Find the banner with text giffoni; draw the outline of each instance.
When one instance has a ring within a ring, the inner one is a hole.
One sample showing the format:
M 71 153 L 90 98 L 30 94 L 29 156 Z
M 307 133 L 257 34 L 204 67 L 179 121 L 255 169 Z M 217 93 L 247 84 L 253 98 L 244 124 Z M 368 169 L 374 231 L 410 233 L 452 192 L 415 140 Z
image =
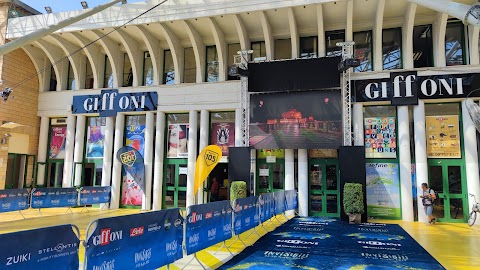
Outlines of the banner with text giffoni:
M 0 212 L 7 212 L 12 211 L 23 210 L 28 208 L 29 194 L 28 189 L 7 189 L 5 190 L 0 190 Z
M 11 270 L 20 270 L 33 269 L 38 270 L 63 269 L 79 269 L 78 249 L 80 241 L 72 229 L 72 225 L 63 225 L 59 226 L 43 228 L 0 235 L 0 260 L 2 264 L 0 269 Z
M 86 187 L 82 187 L 79 194 L 80 198 L 80 205 L 85 205 L 103 203 L 110 203 L 111 193 L 111 187 L 108 186 L 104 187 L 92 187 L 84 186 Z
M 286 190 L 285 193 L 285 210 L 294 210 L 298 208 L 298 201 L 297 192 L 294 190 Z
M 132 215 L 100 219 L 96 220 L 94 229 L 87 239 L 86 254 L 86 270 L 107 269 L 155 269 L 171 263 L 182 258 L 183 220 L 177 207 L 173 209 L 150 212 Z
M 186 220 L 186 239 L 185 239 L 187 255 L 192 254 L 199 251 L 216 244 L 222 241 L 230 239 L 232 236 L 232 209 L 229 201 L 219 201 L 206 204 L 196 205 L 190 206 L 187 211 L 188 213 Z
M 233 218 L 234 226 L 234 232 L 236 236 L 246 231 L 259 225 L 258 202 L 258 196 L 251 196 L 253 197 L 242 198 L 236 199 L 234 203 L 234 214 Z
M 65 207 L 70 207 L 78 205 L 78 192 L 76 188 L 36 188 L 32 190 L 31 205 L 32 208 L 42 208 Z

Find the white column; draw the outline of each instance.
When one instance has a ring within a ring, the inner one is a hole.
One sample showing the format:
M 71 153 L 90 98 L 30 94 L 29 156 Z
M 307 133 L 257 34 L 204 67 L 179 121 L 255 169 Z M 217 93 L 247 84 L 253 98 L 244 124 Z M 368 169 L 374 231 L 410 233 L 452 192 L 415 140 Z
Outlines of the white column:
M 235 146 L 238 147 L 243 146 L 242 135 L 242 109 L 236 109 L 235 114 Z
M 421 187 L 421 183 L 428 183 L 428 165 L 427 161 L 426 138 L 425 108 L 424 101 L 419 100 L 417 105 L 413 107 L 414 119 L 414 128 L 415 150 L 415 172 L 416 178 L 417 198 L 418 221 L 421 222 L 427 222 L 427 217 L 424 211 L 421 199 L 417 197 L 424 193 Z
M 102 179 L 101 186 L 111 186 L 112 170 L 113 143 L 115 123 L 115 117 L 106 117 L 106 127 L 104 141 L 103 165 L 102 168 Z M 101 204 L 100 207 L 102 210 L 105 204 Z
M 294 176 L 295 172 L 294 163 L 294 150 L 292 149 L 285 149 L 285 190 L 293 190 L 295 189 L 294 182 Z M 291 210 L 286 212 L 286 216 L 294 215 L 294 210 Z
M 162 210 L 163 188 L 163 173 L 165 146 L 165 136 L 166 118 L 165 113 L 161 112 L 157 112 L 155 139 L 155 160 L 154 169 L 153 192 L 153 210 Z
M 398 125 L 399 159 L 399 166 L 401 193 L 402 220 L 411 222 L 414 221 L 413 202 L 412 193 L 411 164 L 410 145 L 409 122 L 409 115 L 408 106 L 398 106 Z
M 121 191 L 122 177 L 122 165 L 120 161 L 116 158 L 116 154 L 119 149 L 123 146 L 124 142 L 125 117 L 125 116 L 119 112 L 116 117 L 114 138 L 113 157 L 112 182 L 111 183 L 111 198 L 110 209 L 118 209 L 119 207 L 121 196 L 120 189 Z
M 86 116 L 80 114 L 77 118 L 75 135 L 74 158 L 74 173 L 75 171 L 74 180 L 74 186 L 78 187 L 82 184 L 82 180 L 83 162 L 84 154 L 85 134 L 86 120 Z
M 200 121 L 200 132 L 199 149 L 200 153 L 207 145 L 208 147 L 209 131 L 209 111 L 205 110 L 201 110 Z M 203 185 L 200 188 L 200 189 L 197 194 L 197 202 L 198 204 L 202 204 L 204 203 L 204 199 L 205 193 L 204 195 L 203 188 L 207 182 L 206 180 Z
M 39 136 L 38 152 L 37 157 L 37 161 L 38 163 L 42 162 L 46 162 L 47 158 L 48 141 L 49 125 L 49 121 L 50 121 L 49 117 L 43 116 L 41 118 Z M 45 177 L 46 167 L 47 165 L 43 165 L 38 164 L 37 177 L 37 186 L 42 186 L 45 184 L 45 180 L 46 176 Z
M 152 178 L 153 166 L 152 162 L 154 145 L 153 144 L 153 139 L 155 135 L 154 124 L 154 112 L 147 112 L 146 115 L 145 143 L 144 153 L 145 175 L 145 191 L 143 196 L 142 205 L 142 210 L 151 210 L 152 203 Z
M 308 153 L 307 149 L 299 149 L 298 152 L 298 208 L 299 216 L 303 217 L 307 217 L 309 214 L 308 204 L 309 200 L 308 183 Z
M 73 164 L 74 145 L 75 135 L 75 124 L 76 116 L 72 115 L 68 115 L 67 122 L 67 129 L 65 141 L 66 141 L 65 148 L 65 154 L 63 174 L 63 180 L 62 187 L 71 187 L 73 182 L 72 180 Z
M 198 112 L 196 111 L 190 111 L 189 116 L 189 124 L 188 157 L 188 168 L 187 181 L 186 204 L 187 209 L 190 206 L 195 204 L 194 187 L 194 181 L 195 169 L 197 154 L 197 146 Z
M 354 141 L 354 145 L 357 146 L 363 146 L 364 144 L 364 134 L 363 105 L 360 103 L 355 103 L 353 107 L 353 123 Z
M 479 169 L 478 158 L 477 142 L 476 133 L 476 129 L 468 113 L 466 106 L 465 99 L 462 103 L 463 131 L 464 142 L 465 156 L 465 165 L 467 188 L 467 192 L 475 195 L 478 201 L 480 197 Z M 473 205 L 474 201 L 472 197 L 468 196 L 468 202 L 469 210 L 468 212 L 472 211 L 471 206 Z M 476 224 L 479 225 L 480 224 L 477 220 Z

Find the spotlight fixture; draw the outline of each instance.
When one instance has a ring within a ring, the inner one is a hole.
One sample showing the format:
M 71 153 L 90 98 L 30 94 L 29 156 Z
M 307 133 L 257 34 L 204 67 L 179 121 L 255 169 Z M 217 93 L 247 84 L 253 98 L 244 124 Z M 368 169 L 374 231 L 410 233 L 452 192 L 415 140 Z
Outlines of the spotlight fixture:
M 1 92 L 0 93 L 0 97 L 2 97 L 4 101 L 7 101 L 9 97 L 13 90 L 11 88 L 7 87 Z
M 127 0 L 122 0 L 122 4 L 127 4 Z
M 19 15 L 17 11 L 16 10 L 12 10 L 11 9 L 10 14 L 12 18 L 16 18 L 20 16 Z
M 52 10 L 50 6 L 46 6 L 45 9 L 48 14 L 52 13 Z
M 82 4 L 83 9 L 88 9 L 88 5 L 86 1 L 81 1 L 81 6 Z

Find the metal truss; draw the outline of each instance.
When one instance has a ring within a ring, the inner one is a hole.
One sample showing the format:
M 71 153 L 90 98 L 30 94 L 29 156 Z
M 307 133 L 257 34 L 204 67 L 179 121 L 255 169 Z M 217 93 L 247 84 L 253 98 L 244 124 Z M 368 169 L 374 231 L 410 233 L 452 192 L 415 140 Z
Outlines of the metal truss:
M 248 78 L 242 75 L 240 79 L 241 81 L 241 132 L 241 136 L 242 146 L 249 146 L 249 99 L 250 99 L 248 91 Z M 240 51 L 236 53 L 240 54 L 235 57 L 235 63 L 237 67 L 244 70 L 248 70 L 248 64 L 249 54 L 253 53 L 252 49 L 247 51 Z
M 342 91 L 342 105 L 343 131 L 343 146 L 352 146 L 352 130 L 351 99 L 351 68 L 349 68 L 342 73 L 342 85 L 341 83 Z M 336 45 L 342 47 L 342 61 L 348 59 L 352 59 L 354 54 L 354 42 L 341 42 Z

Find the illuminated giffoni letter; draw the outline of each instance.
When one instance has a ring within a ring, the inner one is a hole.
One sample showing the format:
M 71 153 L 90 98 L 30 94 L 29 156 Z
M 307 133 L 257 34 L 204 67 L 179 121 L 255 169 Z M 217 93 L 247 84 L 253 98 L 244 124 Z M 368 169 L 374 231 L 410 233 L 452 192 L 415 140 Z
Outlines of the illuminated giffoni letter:
M 104 111 L 102 110 L 106 110 L 107 104 L 107 100 L 110 94 L 108 93 L 104 93 L 102 96 L 102 106 L 101 110 Z
M 113 107 L 115 98 L 117 95 L 117 93 L 113 92 L 110 95 L 109 110 L 113 110 L 115 108 Z
M 92 105 L 93 99 L 91 98 L 86 98 L 83 104 L 83 106 L 86 112 L 87 111 L 91 111 L 92 109 Z
M 406 93 L 405 97 L 411 97 L 413 96 L 412 91 L 412 85 L 416 78 L 416 76 L 414 75 L 409 75 L 405 77 L 406 85 Z
M 121 109 L 125 109 L 128 108 L 129 104 L 129 100 L 127 96 L 122 96 L 119 101 L 119 106 Z
M 370 99 L 375 99 L 379 97 L 379 91 L 377 90 L 372 90 L 372 86 L 375 86 L 375 88 L 378 88 L 378 83 L 369 83 L 365 88 L 365 92 L 366 96 Z M 373 97 L 372 95 L 373 93 Z
M 437 90 L 437 84 L 431 79 L 426 79 L 428 80 L 424 80 L 421 85 L 421 89 L 422 93 L 426 96 L 432 96 L 436 94 Z M 427 83 L 430 82 L 431 90 L 429 94 L 427 91 Z
M 394 78 L 394 83 L 393 81 L 394 87 L 394 96 L 395 98 L 399 98 L 401 97 L 400 88 L 400 79 L 404 80 L 404 77 L 400 75 Z

